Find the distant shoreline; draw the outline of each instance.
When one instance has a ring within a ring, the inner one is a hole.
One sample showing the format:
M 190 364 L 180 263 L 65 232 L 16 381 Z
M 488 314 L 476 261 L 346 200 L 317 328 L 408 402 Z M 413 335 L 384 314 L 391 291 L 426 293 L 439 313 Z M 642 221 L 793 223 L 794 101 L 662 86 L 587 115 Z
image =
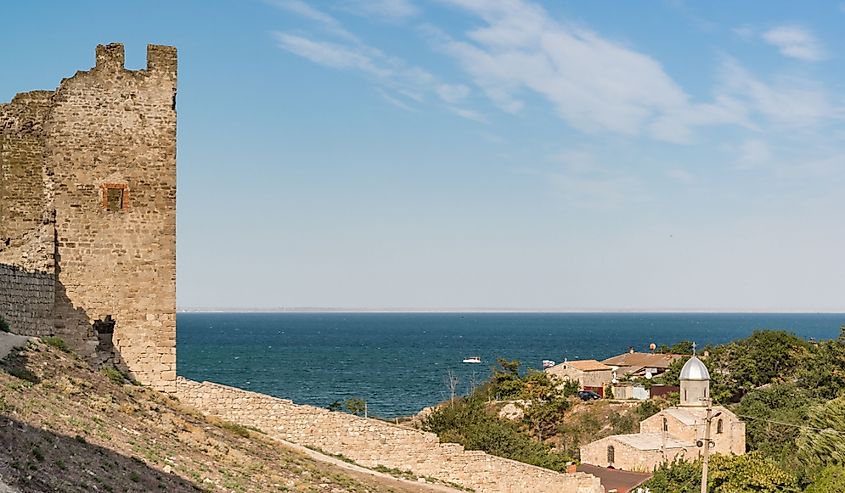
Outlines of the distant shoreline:
M 606 309 L 560 309 L 550 308 L 546 309 L 508 308 L 348 308 L 303 307 L 289 308 L 237 308 L 188 307 L 177 309 L 177 313 L 310 313 L 316 314 L 335 313 L 343 314 L 366 313 L 378 314 L 383 313 L 410 314 L 438 313 L 449 314 L 583 314 L 835 314 L 845 314 L 845 309 L 781 309 L 777 310 L 759 309 Z

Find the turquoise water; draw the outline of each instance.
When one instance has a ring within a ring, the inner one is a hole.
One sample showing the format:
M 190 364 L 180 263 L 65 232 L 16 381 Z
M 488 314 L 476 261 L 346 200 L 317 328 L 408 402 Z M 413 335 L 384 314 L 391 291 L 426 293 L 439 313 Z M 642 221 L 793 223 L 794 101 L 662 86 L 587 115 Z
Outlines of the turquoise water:
M 460 378 L 459 389 L 465 393 L 472 381 L 484 381 L 497 357 L 521 360 L 528 367 L 540 368 L 542 359 L 602 359 L 625 351 L 631 346 L 644 351 L 650 343 L 670 344 L 686 339 L 696 341 L 700 345 L 717 344 L 744 337 L 759 328 L 785 329 L 806 338 L 825 339 L 838 337 L 840 326 L 845 325 L 845 314 L 508 314 L 291 313 L 180 313 L 177 317 L 178 374 L 194 380 L 208 380 L 319 406 L 353 397 L 366 398 L 371 413 L 385 417 L 411 414 L 447 398 L 446 370 L 454 370 Z M 461 364 L 464 357 L 478 355 L 483 359 L 481 365 Z

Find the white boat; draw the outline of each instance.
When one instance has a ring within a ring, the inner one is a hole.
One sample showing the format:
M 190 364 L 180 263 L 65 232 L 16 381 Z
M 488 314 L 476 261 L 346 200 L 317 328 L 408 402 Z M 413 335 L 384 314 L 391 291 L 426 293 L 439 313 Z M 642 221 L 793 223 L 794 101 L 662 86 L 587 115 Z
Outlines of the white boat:
M 542 360 L 542 365 L 544 370 L 545 369 L 550 368 L 556 365 L 556 362 L 552 360 Z
M 480 364 L 481 362 L 481 357 L 479 356 L 472 356 L 464 359 L 463 358 L 463 363 Z

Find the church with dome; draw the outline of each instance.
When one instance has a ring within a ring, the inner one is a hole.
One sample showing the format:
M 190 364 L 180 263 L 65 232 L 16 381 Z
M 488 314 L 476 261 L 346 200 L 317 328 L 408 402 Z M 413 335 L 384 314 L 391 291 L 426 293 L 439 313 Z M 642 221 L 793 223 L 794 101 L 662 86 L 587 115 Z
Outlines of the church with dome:
M 683 366 L 680 376 L 680 406 L 668 408 L 640 422 L 640 432 L 636 434 L 614 435 L 592 442 L 581 447 L 580 451 L 582 463 L 631 471 L 650 472 L 662 463 L 677 460 L 694 461 L 701 455 L 706 429 L 707 408 L 710 404 L 710 377 L 708 369 L 695 354 Z M 734 413 L 721 406 L 711 406 L 710 454 L 737 455 L 744 454 L 746 449 L 745 424 Z

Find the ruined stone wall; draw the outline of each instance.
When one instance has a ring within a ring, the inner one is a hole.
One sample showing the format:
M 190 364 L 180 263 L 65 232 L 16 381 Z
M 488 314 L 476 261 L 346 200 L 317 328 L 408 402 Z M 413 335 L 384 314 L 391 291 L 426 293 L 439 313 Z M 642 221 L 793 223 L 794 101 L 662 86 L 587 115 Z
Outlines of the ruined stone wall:
M 91 330 L 90 323 L 110 315 L 116 322 L 112 342 L 129 371 L 139 380 L 164 390 L 175 391 L 176 163 L 176 48 L 149 45 L 147 70 L 125 70 L 123 45 L 97 46 L 96 68 L 64 80 L 53 97 L 51 111 L 45 123 L 45 165 L 52 178 L 56 214 L 58 281 L 61 289 L 56 298 L 65 301 L 56 308 L 57 333 L 69 339 Z M 109 189 L 118 190 L 119 198 L 109 207 Z M 81 309 L 87 321 L 78 316 Z
M 27 233 L 37 228 L 50 207 L 44 172 L 44 140 L 43 123 L 51 105 L 52 91 L 34 91 L 18 94 L 10 103 L 0 105 L 0 248 L 19 246 Z
M 175 391 L 176 161 L 176 48 L 148 45 L 146 70 L 125 70 L 122 44 L 97 46 L 95 67 L 63 80 L 57 90 L 18 94 L 10 103 L 0 105 L 0 306 L 0 313 L 19 333 L 59 335 L 75 350 L 93 362 L 113 361 L 129 370 L 138 380 L 166 391 Z
M 467 451 L 457 444 L 440 444 L 437 435 L 372 419 L 368 419 L 314 407 L 294 404 L 290 401 L 213 383 L 192 381 L 179 377 L 176 394 L 182 402 L 196 407 L 204 413 L 218 416 L 243 425 L 254 426 L 277 438 L 320 449 L 333 454 L 341 454 L 367 467 L 384 466 L 413 472 L 419 476 L 429 476 L 471 488 L 479 492 L 600 493 L 604 491 L 597 478 L 582 473 L 564 474 L 475 451 Z
M 21 335 L 36 336 L 43 336 L 52 334 L 52 311 L 54 300 L 54 287 L 55 279 L 52 274 L 33 272 L 29 272 L 19 267 L 0 264 L 0 314 L 9 324 L 13 332 Z

